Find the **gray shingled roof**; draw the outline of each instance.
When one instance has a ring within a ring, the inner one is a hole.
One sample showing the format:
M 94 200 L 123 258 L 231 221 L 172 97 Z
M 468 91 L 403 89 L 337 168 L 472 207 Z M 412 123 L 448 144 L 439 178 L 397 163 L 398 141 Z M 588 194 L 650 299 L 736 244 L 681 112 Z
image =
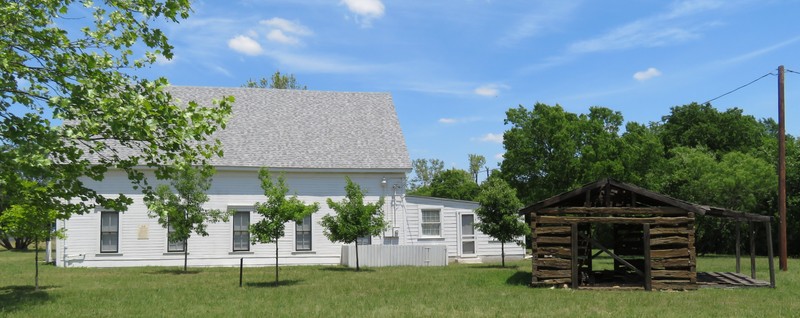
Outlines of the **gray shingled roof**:
M 185 102 L 193 100 L 202 105 L 211 106 L 211 100 L 230 95 L 234 96 L 233 113 L 225 129 L 214 135 L 223 143 L 224 157 L 213 161 L 215 166 L 289 168 L 351 169 L 411 169 L 411 164 L 403 135 L 390 93 L 365 93 L 247 88 L 197 87 L 172 86 L 167 89 L 177 100 Z

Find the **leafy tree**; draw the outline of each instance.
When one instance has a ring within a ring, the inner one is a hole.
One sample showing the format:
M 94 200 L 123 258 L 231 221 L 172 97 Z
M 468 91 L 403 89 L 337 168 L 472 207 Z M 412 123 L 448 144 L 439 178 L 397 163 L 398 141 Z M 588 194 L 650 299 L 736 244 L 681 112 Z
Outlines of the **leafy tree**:
M 261 182 L 261 187 L 264 191 L 267 201 L 263 203 L 259 202 L 255 204 L 255 212 L 261 215 L 263 218 L 250 226 L 250 231 L 253 235 L 252 240 L 253 244 L 258 243 L 275 243 L 275 285 L 278 286 L 278 240 L 285 235 L 285 226 L 287 222 L 292 221 L 298 222 L 303 220 L 307 216 L 312 214 L 319 210 L 319 203 L 314 203 L 308 206 L 298 199 L 296 195 L 287 198 L 287 194 L 289 190 L 285 183 L 285 179 L 283 175 L 278 176 L 277 184 L 272 181 L 268 169 L 262 167 L 259 172 L 259 178 Z
M 33 241 L 35 250 L 35 265 L 36 269 L 35 282 L 35 289 L 39 290 L 39 242 L 45 240 L 50 237 L 53 223 L 64 216 L 61 212 L 55 209 L 58 205 L 47 205 L 50 201 L 39 202 L 40 196 L 36 193 L 47 193 L 57 184 L 43 180 L 33 180 L 29 174 L 28 179 L 22 180 L 17 184 L 22 188 L 2 189 L 6 194 L 13 193 L 15 195 L 7 196 L 5 202 L 8 206 L 0 216 L 0 234 L 12 236 L 16 240 L 23 239 Z M 57 237 L 63 237 L 63 230 L 52 234 Z M 24 242 L 22 247 L 27 247 Z
M 184 271 L 188 270 L 188 240 L 193 233 L 203 236 L 208 236 L 206 222 L 228 221 L 229 212 L 216 209 L 204 209 L 202 205 L 210 200 L 206 193 L 210 187 L 215 169 L 208 165 L 196 167 L 185 164 L 178 167 L 176 177 L 170 181 L 171 187 L 165 184 L 159 185 L 156 189 L 156 195 L 151 198 L 145 198 L 149 216 L 157 218 L 159 223 L 166 229 L 171 227 L 173 231 L 168 231 L 168 241 L 173 242 L 184 242 Z
M 670 157 L 654 179 L 659 180 L 654 190 L 688 201 L 741 211 L 760 214 L 762 210 L 776 196 L 777 176 L 773 165 L 752 155 L 735 151 L 723 154 L 720 159 L 711 151 L 701 148 L 678 147 L 671 150 Z M 733 243 L 730 239 L 734 229 L 732 223 L 720 218 L 708 217 L 698 219 L 697 236 L 698 252 L 729 252 L 733 250 Z
M 412 160 L 412 165 L 415 176 L 411 181 L 411 190 L 414 190 L 418 188 L 425 187 L 430 185 L 434 177 L 443 171 L 444 167 L 444 162 L 438 159 L 423 159 L 421 158 Z
M 33 239 L 22 236 L 22 233 L 9 233 L 0 221 L 0 245 L 9 250 L 26 250 L 29 245 L 33 243 Z M 11 192 L 14 190 L 6 187 L 0 187 L 0 220 L 2 220 L 6 211 L 14 207 L 9 200 L 10 200 L 12 196 Z M 4 169 L 1 166 L 0 169 Z
M 602 107 L 590 107 L 589 114 L 580 114 L 578 124 L 580 137 L 579 153 L 579 161 L 580 167 L 577 172 L 581 183 L 590 182 L 605 177 L 617 177 L 623 174 L 624 168 L 619 159 L 621 150 L 619 132 L 623 119 L 622 113 Z
M 666 149 L 672 149 L 679 146 L 694 147 L 705 147 L 711 151 L 723 153 L 733 151 L 748 152 L 758 147 L 765 132 L 764 127 L 753 116 L 743 115 L 743 111 L 738 108 L 733 108 L 720 112 L 710 104 L 691 103 L 686 105 L 672 107 L 670 114 L 662 117 L 662 127 L 661 138 Z
M 787 135 L 786 146 L 786 174 L 787 186 L 786 190 L 787 196 L 787 247 L 791 255 L 800 255 L 800 231 L 796 230 L 800 228 L 800 140 L 790 135 Z M 767 211 L 776 211 L 776 216 L 779 217 L 777 203 L 777 199 L 775 199 L 773 204 L 764 209 Z M 778 233 L 778 222 L 772 225 L 776 228 L 772 233 Z M 770 160 L 770 162 L 777 162 L 777 160 Z
M 530 111 L 522 106 L 507 110 L 504 123 L 512 127 L 504 133 L 504 147 L 506 151 L 500 168 L 504 178 L 516 190 L 523 202 L 531 203 L 571 189 L 581 184 L 577 177 L 580 165 L 578 154 L 580 149 L 581 136 L 578 124 L 579 119 L 577 115 L 567 112 L 559 105 L 554 106 L 538 103 Z
M 490 178 L 481 185 L 481 191 L 476 200 L 481 206 L 475 211 L 480 219 L 476 226 L 480 231 L 496 239 L 501 242 L 501 252 L 502 266 L 505 267 L 505 256 L 504 247 L 505 243 L 515 241 L 519 244 L 523 243 L 516 238 L 530 234 L 530 227 L 521 220 L 518 211 L 522 207 L 522 203 L 518 200 L 514 189 L 498 176 Z
M 628 122 L 625 131 L 622 135 L 620 142 L 619 160 L 622 165 L 623 170 L 620 176 L 620 180 L 648 188 L 652 179 L 647 177 L 653 171 L 660 169 L 666 159 L 665 156 L 664 147 L 658 134 L 658 126 L 654 125 L 649 127 L 635 122 Z
M 0 25 L 4 26 L 0 41 L 0 144 L 9 146 L 0 155 L 0 188 L 18 189 L 9 200 L 13 202 L 24 198 L 40 210 L 57 210 L 60 218 L 91 211 L 97 205 L 123 212 L 133 200 L 125 196 L 106 197 L 83 185 L 82 176 L 100 182 L 108 169 L 123 169 L 136 188 L 149 198 L 155 195 L 144 174 L 135 167 L 150 166 L 158 178 L 170 177 L 174 162 L 185 161 L 202 164 L 213 156 L 222 155 L 219 142 L 210 142 L 207 137 L 223 125 L 231 109 L 232 97 L 223 98 L 215 107 L 202 107 L 193 102 L 177 106 L 164 88 L 168 84 L 165 78 L 145 79 L 126 73 L 150 66 L 159 55 L 169 59 L 173 56 L 172 47 L 158 25 L 164 22 L 177 22 L 188 17 L 191 5 L 185 0 L 148 0 L 108 1 L 96 6 L 90 1 L 63 1 L 0 1 Z M 48 180 L 44 185 L 26 187 L 25 182 L 35 179 Z M 76 13 L 89 19 L 75 19 Z
M 360 271 L 358 252 L 358 245 L 357 238 L 362 237 L 379 235 L 383 229 L 387 228 L 387 224 L 383 217 L 383 212 L 384 198 L 382 197 L 375 203 L 364 204 L 364 192 L 359 185 L 355 183 L 348 177 L 346 177 L 345 198 L 339 202 L 335 202 L 329 198 L 327 200 L 327 205 L 336 212 L 336 215 L 325 215 L 320 223 L 323 227 L 325 236 L 331 241 L 336 242 L 342 242 L 346 244 L 355 242 L 356 254 L 356 265 L 357 271 Z
M 35 255 L 35 290 L 39 290 L 39 242 L 43 241 L 52 236 L 63 237 L 63 231 L 55 232 L 50 231 L 58 215 L 57 211 L 44 209 L 37 206 L 29 205 L 14 205 L 3 213 L 0 217 L 0 228 L 5 233 L 14 237 L 28 238 L 34 241 Z
M 478 181 L 478 175 L 481 169 L 486 163 L 486 159 L 484 156 L 476 154 L 468 154 L 469 158 L 469 172 L 474 176 L 476 184 Z
M 453 168 L 444 171 L 437 175 L 432 181 L 430 186 L 431 192 L 431 196 L 436 197 L 470 201 L 474 200 L 480 190 L 479 184 L 475 183 L 470 175 L 467 171 Z
M 285 75 L 280 73 L 280 71 L 276 71 L 270 78 L 262 78 L 257 81 L 250 79 L 241 87 L 260 88 L 284 89 L 305 90 L 308 88 L 304 85 L 298 84 L 294 75 L 295 74 L 291 74 Z
M 564 111 L 559 105 L 551 106 L 538 103 L 530 110 L 521 106 L 508 111 L 505 123 L 511 126 L 504 135 L 505 159 L 501 164 L 503 178 L 516 190 L 522 200 L 527 203 L 538 201 L 603 177 L 612 177 L 625 182 L 630 182 L 684 200 L 748 212 L 776 211 L 774 165 L 777 160 L 777 125 L 770 119 L 759 121 L 736 108 L 720 112 L 709 105 L 691 104 L 672 108 L 669 115 L 662 117 L 662 122 L 647 126 L 632 122 L 627 123 L 624 134 L 619 135 L 623 118 L 621 114 L 602 107 L 591 107 L 588 114 L 577 115 Z M 729 252 L 733 243 L 723 239 L 732 230 L 729 222 L 715 218 L 698 218 L 698 251 L 715 252 Z M 791 135 L 787 139 L 788 202 L 791 210 L 792 202 L 800 202 L 799 187 L 793 187 L 792 165 L 797 165 L 798 144 Z M 790 217 L 789 223 L 798 221 Z

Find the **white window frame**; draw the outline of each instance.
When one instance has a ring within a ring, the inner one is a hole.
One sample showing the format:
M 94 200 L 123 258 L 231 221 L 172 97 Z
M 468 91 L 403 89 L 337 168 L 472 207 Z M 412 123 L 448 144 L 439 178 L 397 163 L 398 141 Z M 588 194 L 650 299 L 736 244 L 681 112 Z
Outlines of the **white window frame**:
M 307 252 L 313 250 L 313 215 L 309 215 L 306 217 L 308 220 L 308 230 L 303 230 L 304 236 L 307 231 L 308 239 L 308 249 L 304 248 L 300 249 L 298 245 L 300 241 L 298 239 L 300 232 L 301 223 L 304 227 L 306 224 L 305 219 L 299 222 L 295 222 L 294 247 L 295 251 L 302 252 Z
M 367 236 L 359 237 L 357 239 L 357 241 L 356 241 L 359 246 L 372 245 L 372 237 L 368 235 Z
M 170 232 L 174 232 L 173 226 L 168 221 L 167 228 L 167 238 L 166 236 L 167 244 L 167 251 L 168 253 L 179 252 L 185 252 L 186 246 L 186 240 L 185 240 L 178 242 L 172 242 L 169 240 L 169 236 Z
M 120 247 L 120 214 L 118 211 L 108 210 L 100 210 L 100 245 L 99 247 L 100 253 L 119 253 Z M 112 215 L 112 214 L 116 216 L 116 220 L 115 231 L 104 231 L 103 220 L 105 215 Z M 104 249 L 104 237 L 107 235 L 112 235 L 112 232 L 115 238 L 115 250 L 108 250 Z
M 235 209 L 233 215 L 231 222 L 232 244 L 232 252 L 246 252 L 250 251 L 250 235 L 249 228 L 251 223 L 252 213 L 252 209 Z M 242 215 L 247 214 L 247 224 L 244 231 L 240 229 L 237 230 L 236 224 L 236 220 L 237 216 Z M 237 233 L 241 235 L 242 231 L 246 233 L 246 241 L 243 249 L 241 246 L 237 247 Z
M 442 216 L 442 209 L 438 208 L 428 208 L 420 210 L 420 236 L 426 238 L 424 237 L 431 238 L 439 238 L 443 237 Z M 426 222 L 425 217 L 426 212 L 436 212 L 438 215 L 438 222 L 429 222 L 431 221 Z M 436 224 L 438 228 L 438 234 L 429 234 L 425 233 L 426 231 L 426 225 L 432 225 Z

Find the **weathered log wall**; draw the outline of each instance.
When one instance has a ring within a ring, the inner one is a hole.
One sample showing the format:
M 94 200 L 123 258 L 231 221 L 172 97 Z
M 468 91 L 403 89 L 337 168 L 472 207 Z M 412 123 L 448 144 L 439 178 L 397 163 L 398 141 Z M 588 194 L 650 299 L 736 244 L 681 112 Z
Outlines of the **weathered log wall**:
M 587 286 L 592 280 L 591 252 L 593 248 L 589 242 L 592 236 L 591 224 L 612 224 L 614 241 L 613 252 L 621 260 L 615 260 L 614 270 L 635 275 L 646 275 L 640 279 L 644 288 L 651 289 L 695 289 L 697 280 L 694 241 L 694 228 L 695 218 L 693 213 L 673 208 L 650 207 L 646 208 L 596 207 L 590 208 L 571 207 L 545 209 L 531 213 L 531 224 L 533 241 L 532 286 L 549 286 L 566 284 L 573 287 Z

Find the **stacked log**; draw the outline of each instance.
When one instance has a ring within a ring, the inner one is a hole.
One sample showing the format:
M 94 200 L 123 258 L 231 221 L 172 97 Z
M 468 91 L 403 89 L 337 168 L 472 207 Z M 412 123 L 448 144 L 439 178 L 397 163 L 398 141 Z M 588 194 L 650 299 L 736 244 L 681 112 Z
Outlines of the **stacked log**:
M 540 225 L 536 228 L 536 218 L 532 217 L 532 226 L 536 229 L 532 232 L 533 240 L 532 250 L 533 256 L 532 284 L 536 286 L 551 285 L 571 284 L 571 269 L 572 263 L 571 259 L 572 255 L 571 244 L 571 226 L 568 224 L 556 224 Z
M 688 222 L 671 226 L 661 225 L 650 229 L 650 248 L 652 285 L 654 289 L 697 289 L 696 259 L 694 249 L 694 222 Z M 689 215 L 692 220 L 693 215 Z

